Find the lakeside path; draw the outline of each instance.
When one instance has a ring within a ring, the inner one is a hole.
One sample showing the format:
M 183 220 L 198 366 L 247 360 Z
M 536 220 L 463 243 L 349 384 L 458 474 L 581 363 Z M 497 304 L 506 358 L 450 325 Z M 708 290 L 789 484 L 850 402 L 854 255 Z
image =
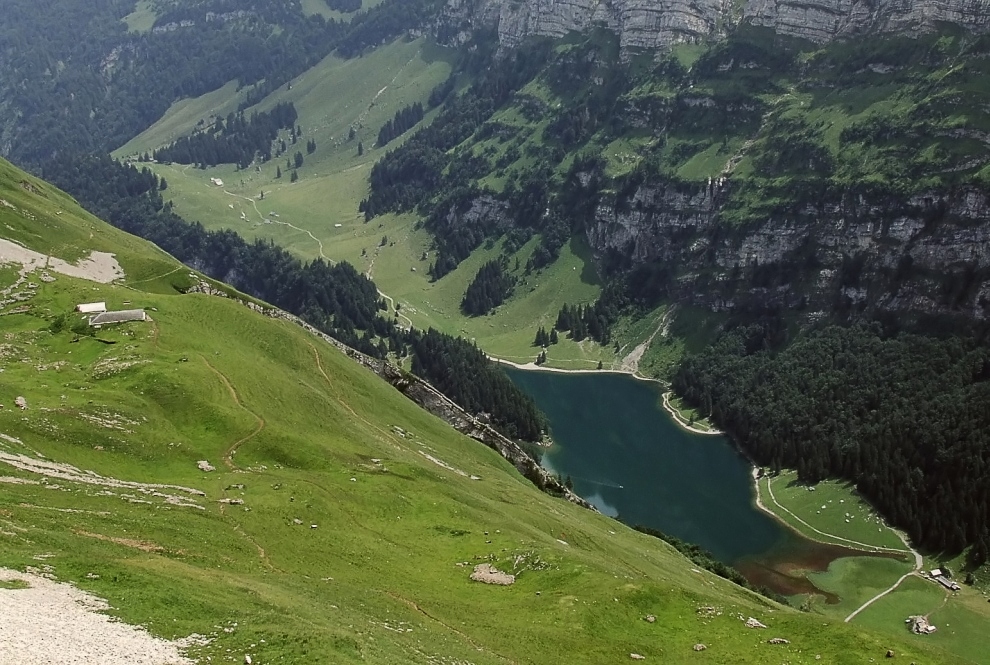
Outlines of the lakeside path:
M 897 535 L 907 549 L 901 549 L 875 546 L 849 539 L 822 531 L 814 527 L 777 501 L 773 493 L 771 481 L 768 477 L 767 486 L 767 494 L 772 504 L 792 517 L 798 522 L 812 531 L 827 538 L 845 543 L 865 552 L 895 552 L 914 555 L 914 568 L 903 575 L 888 588 L 869 599 L 845 618 L 844 622 L 849 623 L 860 613 L 872 604 L 895 590 L 907 578 L 914 575 L 919 575 L 923 565 L 923 557 L 909 543 L 905 535 L 898 530 L 887 527 Z M 772 516 L 786 526 L 800 533 L 798 529 L 782 518 L 780 514 L 769 508 L 763 503 L 760 483 L 761 477 L 755 464 L 752 472 L 756 491 L 756 503 L 757 507 Z M 825 540 L 819 540 L 824 543 L 833 544 Z M 801 536 L 808 537 L 806 533 Z
M 919 575 L 923 565 L 923 557 L 909 543 L 904 534 L 895 529 L 891 529 L 904 544 L 906 549 L 901 549 L 875 546 L 825 532 L 814 527 L 777 501 L 768 477 L 767 488 L 767 495 L 774 506 L 792 517 L 798 522 L 815 533 L 832 540 L 816 539 L 825 544 L 834 544 L 839 541 L 865 553 L 885 551 L 914 555 L 914 569 L 903 575 L 888 588 L 869 599 L 844 619 L 846 623 L 850 622 L 860 613 L 877 601 L 894 591 L 907 578 L 914 575 Z M 644 377 L 634 371 L 609 369 L 587 369 L 569 370 L 539 366 L 532 362 L 521 364 L 493 356 L 486 356 L 497 364 L 505 364 L 517 369 L 528 371 L 539 371 L 566 374 L 620 374 L 627 375 L 639 380 L 657 383 L 662 382 Z M 758 508 L 803 537 L 810 538 L 784 519 L 780 514 L 766 505 L 762 499 L 759 468 L 747 454 L 747 459 L 752 466 L 752 476 L 754 480 L 755 503 Z M 662 405 L 678 426 L 693 433 L 705 435 L 723 435 L 723 432 L 716 430 L 701 430 L 689 425 L 669 402 L 670 390 L 662 394 Z

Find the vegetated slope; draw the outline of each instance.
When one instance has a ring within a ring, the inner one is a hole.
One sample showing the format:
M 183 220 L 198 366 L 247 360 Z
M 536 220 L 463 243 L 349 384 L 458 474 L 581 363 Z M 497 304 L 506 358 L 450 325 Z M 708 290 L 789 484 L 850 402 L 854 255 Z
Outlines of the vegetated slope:
M 415 128 L 379 148 L 377 135 L 405 109 L 422 104 L 426 113 L 424 123 L 431 122 L 437 111 L 429 109 L 455 81 L 447 78 L 460 56 L 454 49 L 442 49 L 425 39 L 395 41 L 351 61 L 331 56 L 245 112 L 264 112 L 289 101 L 298 109 L 301 134 L 294 146 L 287 131 L 278 139 L 287 143 L 287 153 L 268 162 L 257 161 L 248 169 L 220 166 L 203 170 L 175 165 L 146 164 L 169 183 L 165 195 L 184 219 L 201 221 L 209 229 L 229 228 L 248 239 L 269 238 L 304 258 L 326 257 L 347 261 L 373 277 L 381 289 L 401 303 L 404 315 L 420 328 L 432 327 L 479 341 L 491 353 L 524 361 L 531 358 L 532 327 L 538 322 L 549 324 L 562 302 L 590 302 L 596 298 L 600 288 L 587 249 L 582 242 L 563 249 L 564 260 L 553 267 L 553 277 L 522 274 L 537 244 L 521 245 L 510 263 L 521 285 L 500 310 L 500 326 L 487 319 L 461 315 L 460 306 L 465 290 L 480 266 L 469 264 L 440 283 L 433 284 L 427 272 L 436 256 L 429 233 L 419 228 L 413 215 L 385 215 L 366 225 L 357 208 L 367 193 L 368 169 L 385 152 L 404 142 Z M 197 129 L 197 123 L 208 127 L 237 107 L 235 87 L 227 86 L 222 92 L 178 103 L 161 121 L 113 154 L 132 160 Z M 304 154 L 304 164 L 297 170 L 298 182 L 292 182 L 286 159 L 308 142 L 315 141 L 316 151 Z M 603 350 L 589 348 L 586 366 L 595 367 Z M 586 352 L 575 344 L 569 349 L 577 363 Z M 209 178 L 220 178 L 223 187 L 212 185 Z
M 987 40 L 949 33 L 917 39 L 896 37 L 838 43 L 822 47 L 780 37 L 766 30 L 742 26 L 725 40 L 693 49 L 678 47 L 655 62 L 644 57 L 622 62 L 615 36 L 601 30 L 555 42 L 529 41 L 462 94 L 451 98 L 433 123 L 381 159 L 373 170 L 365 214 L 418 208 L 439 249 L 431 273 L 440 279 L 489 237 L 507 236 L 514 246 L 538 233 L 542 246 L 531 262 L 534 271 L 550 262 L 571 234 L 585 235 L 606 274 L 628 281 L 624 300 L 649 306 L 667 298 L 736 312 L 786 308 L 815 319 L 887 312 L 905 321 L 933 315 L 985 318 L 987 263 L 984 216 L 988 152 L 981 133 L 986 120 L 983 56 Z
M 131 231 L 171 251 L 184 262 L 216 279 L 227 280 L 243 291 L 295 314 L 314 327 L 373 357 L 384 358 L 389 351 L 399 357 L 414 356 L 414 371 L 433 383 L 435 387 L 469 411 L 488 414 L 493 425 L 509 436 L 537 442 L 545 429 L 545 421 L 533 403 L 469 341 L 441 333 L 419 331 L 399 327 L 397 318 L 390 320 L 380 314 L 388 309 L 373 283 L 347 263 L 332 264 L 322 259 L 303 263 L 278 246 L 260 241 L 249 243 L 230 231 L 207 231 L 200 225 L 183 222 L 161 198 L 163 183 L 146 168 L 141 171 L 108 158 L 73 157 L 53 165 L 48 174 L 59 183 L 77 191 L 86 206 L 120 228 Z
M 180 0 L 142 8 L 152 21 L 149 33 L 130 33 L 124 20 L 135 7 L 135 3 L 93 3 L 74 0 L 47 3 L 43 12 L 33 2 L 9 1 L 0 35 L 0 49 L 4 54 L 0 88 L 4 102 L 0 107 L 0 153 L 22 163 L 36 165 L 56 155 L 107 151 L 124 143 L 159 118 L 176 99 L 210 92 L 233 80 L 253 89 L 246 93 L 249 106 L 335 50 L 348 58 L 416 27 L 431 14 L 429 0 L 386 2 L 354 15 L 348 23 L 307 14 L 299 3 L 259 2 L 249 7 L 227 0 Z
M 844 625 L 822 627 L 821 619 L 768 603 L 719 578 L 695 570 L 669 547 L 601 515 L 539 493 L 496 454 L 423 411 L 369 372 L 290 322 L 272 320 L 229 299 L 156 288 L 186 270 L 150 246 L 89 217 L 61 193 L 5 165 L 0 177 L 2 237 L 13 227 L 27 248 L 72 260 L 59 240 L 74 231 L 78 250 L 114 251 L 126 271 L 161 263 L 175 272 L 143 283 L 131 277 L 106 285 L 38 269 L 25 299 L 2 306 L 4 371 L 0 376 L 0 466 L 1 567 L 38 568 L 109 600 L 115 615 L 167 639 L 199 632 L 212 640 L 190 651 L 204 663 L 249 654 L 257 662 L 547 662 L 553 658 L 587 663 L 626 659 L 633 653 L 675 661 L 697 658 L 691 646 L 703 642 L 719 659 L 756 663 L 785 656 L 790 662 L 861 662 L 894 647 L 900 658 L 949 663 L 950 658 L 910 639 L 880 638 Z M 71 308 L 84 299 L 145 310 L 153 320 L 118 324 L 86 334 Z M 485 562 L 518 576 L 511 587 L 488 586 L 468 580 L 473 565 Z M 765 631 L 748 629 L 740 618 L 753 615 L 771 627 Z M 16 266 L 3 265 L 0 276 L 8 285 L 17 279 Z M 206 459 L 216 470 L 201 471 L 197 461 Z M 790 643 L 768 644 L 771 634 Z M 23 410 L 8 404 L 19 395 Z

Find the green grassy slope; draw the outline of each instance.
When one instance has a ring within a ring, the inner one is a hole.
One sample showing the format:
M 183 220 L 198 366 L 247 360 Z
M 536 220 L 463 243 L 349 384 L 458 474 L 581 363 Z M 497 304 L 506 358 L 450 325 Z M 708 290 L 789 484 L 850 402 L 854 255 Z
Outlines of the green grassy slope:
M 115 253 L 129 275 L 120 283 L 102 285 L 61 275 L 39 285 L 23 314 L 0 310 L 4 372 L 0 374 L 0 528 L 0 565 L 22 569 L 41 555 L 57 576 L 110 600 L 115 614 L 167 638 L 199 632 L 215 638 L 193 654 L 219 662 L 251 652 L 256 662 L 614 662 L 641 653 L 651 660 L 761 663 L 766 661 L 860 663 L 895 648 L 899 656 L 924 663 L 951 662 L 951 657 L 908 635 L 891 637 L 776 606 L 692 566 L 669 547 L 606 518 L 538 492 L 496 454 L 427 414 L 376 377 L 292 324 L 269 319 L 227 299 L 178 293 L 152 274 L 188 275 L 168 257 L 80 212 L 69 198 L 2 164 L 0 196 L 18 208 L 0 207 L 0 235 L 70 260 L 94 247 Z M 154 321 L 106 328 L 93 337 L 53 331 L 50 323 L 82 299 L 147 308 Z M 166 488 L 121 487 L 77 472 L 46 482 L 23 466 L 38 463 L 43 459 L 122 481 L 178 485 L 203 491 L 202 496 Z M 471 566 L 484 560 L 519 575 L 513 587 L 493 587 L 468 581 Z M 771 627 L 764 632 L 746 629 L 739 617 L 756 616 Z M 2 268 L 0 289 L 17 278 L 10 266 Z M 212 473 L 199 472 L 195 461 L 206 459 L 218 468 Z M 11 405 L 18 394 L 27 398 L 27 411 Z M 709 646 L 701 655 L 691 649 L 698 642 Z M 768 645 L 774 635 L 791 643 Z
M 380 149 L 374 146 L 379 128 L 407 103 L 426 102 L 431 90 L 449 75 L 453 55 L 423 40 L 399 41 L 351 61 L 330 57 L 252 109 L 264 112 L 279 102 L 292 101 L 299 112 L 303 136 L 299 144 L 289 147 L 289 156 L 311 138 L 317 141 L 318 151 L 306 157 L 297 183 L 290 183 L 284 157 L 240 172 L 233 165 L 204 169 L 180 165 L 149 165 L 157 174 L 166 178 L 177 212 L 187 219 L 200 221 L 208 228 L 230 228 L 247 238 L 270 238 L 304 258 L 324 257 L 346 261 L 371 274 L 381 289 L 399 301 L 415 325 L 476 338 L 491 354 L 524 362 L 537 355 L 531 346 L 537 326 L 547 325 L 563 303 L 592 303 L 601 291 L 588 252 L 579 246 L 546 272 L 522 283 L 493 324 L 489 317 L 474 319 L 460 314 L 460 299 L 482 261 L 480 252 L 470 263 L 434 286 L 426 274 L 430 261 L 422 258 L 432 241 L 411 215 L 386 215 L 367 225 L 357 207 L 367 195 L 370 168 L 385 152 L 401 144 L 408 134 Z M 196 99 L 178 101 L 160 121 L 114 153 L 117 157 L 136 157 L 194 131 L 198 122 L 234 110 L 242 94 L 232 84 Z M 550 366 L 594 368 L 600 359 L 608 363 L 613 355 L 606 349 L 565 343 L 550 353 Z M 523 265 L 535 247 L 529 245 L 518 252 Z M 212 186 L 210 178 L 221 178 L 224 187 Z M 379 247 L 383 235 L 390 239 L 386 246 Z M 282 169 L 283 177 L 276 180 L 276 166 Z M 357 155 L 358 143 L 363 144 L 364 155 Z

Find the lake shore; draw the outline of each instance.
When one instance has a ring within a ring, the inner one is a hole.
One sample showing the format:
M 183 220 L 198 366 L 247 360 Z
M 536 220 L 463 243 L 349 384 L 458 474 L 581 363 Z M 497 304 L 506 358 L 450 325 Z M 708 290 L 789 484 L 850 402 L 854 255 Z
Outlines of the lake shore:
M 532 362 L 521 364 L 494 356 L 486 355 L 488 359 L 497 364 L 504 364 L 520 370 L 567 374 L 615 374 L 629 376 L 640 381 L 667 386 L 665 382 L 653 378 L 645 377 L 635 371 L 616 369 L 566 369 L 542 366 Z M 662 392 L 662 404 L 664 408 L 679 427 L 694 434 L 709 435 L 724 435 L 723 431 L 715 429 L 704 430 L 694 426 L 687 421 L 683 417 L 670 403 L 669 398 L 671 391 Z

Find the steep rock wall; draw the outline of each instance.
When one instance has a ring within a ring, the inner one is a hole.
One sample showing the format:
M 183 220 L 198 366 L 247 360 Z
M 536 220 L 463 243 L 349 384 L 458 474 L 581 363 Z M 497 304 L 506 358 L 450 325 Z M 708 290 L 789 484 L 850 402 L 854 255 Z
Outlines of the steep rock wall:
M 870 34 L 915 34 L 931 31 L 940 22 L 956 24 L 978 31 L 985 31 L 990 24 L 990 2 L 985 0 L 747 0 L 744 9 L 744 17 L 754 24 L 772 28 L 779 33 L 804 38 L 821 43 L 842 37 Z
M 721 224 L 718 215 L 729 195 L 730 182 L 716 181 L 703 188 L 651 184 L 640 186 L 627 201 L 601 203 L 585 235 L 598 257 L 615 251 L 636 264 L 654 263 L 676 267 L 678 276 L 672 294 L 680 301 L 728 311 L 740 306 L 799 308 L 813 318 L 838 307 L 858 311 L 885 311 L 919 315 L 953 315 L 975 320 L 990 320 L 990 228 L 985 222 L 990 216 L 990 200 L 985 192 L 969 188 L 946 194 L 917 195 L 906 200 L 870 200 L 852 195 L 810 206 L 796 213 L 737 228 Z
M 619 35 L 621 48 L 656 48 L 718 35 L 731 5 L 727 0 L 523 0 L 451 0 L 441 16 L 439 33 L 451 41 L 464 41 L 469 30 L 483 26 L 496 27 L 501 45 L 512 48 L 529 35 L 561 37 L 572 31 L 583 31 L 596 26 L 603 26 Z
M 464 42 L 470 31 L 480 27 L 496 28 L 501 46 L 512 48 L 529 35 L 560 37 L 571 31 L 583 31 L 596 26 L 603 26 L 616 33 L 624 51 L 633 48 L 651 49 L 718 36 L 729 25 L 743 21 L 773 29 L 779 33 L 822 43 L 839 38 L 868 34 L 916 34 L 933 30 L 939 23 L 951 23 L 979 32 L 990 30 L 990 0 L 745 0 L 741 13 L 726 0 L 450 0 L 439 19 L 438 32 L 444 42 Z

